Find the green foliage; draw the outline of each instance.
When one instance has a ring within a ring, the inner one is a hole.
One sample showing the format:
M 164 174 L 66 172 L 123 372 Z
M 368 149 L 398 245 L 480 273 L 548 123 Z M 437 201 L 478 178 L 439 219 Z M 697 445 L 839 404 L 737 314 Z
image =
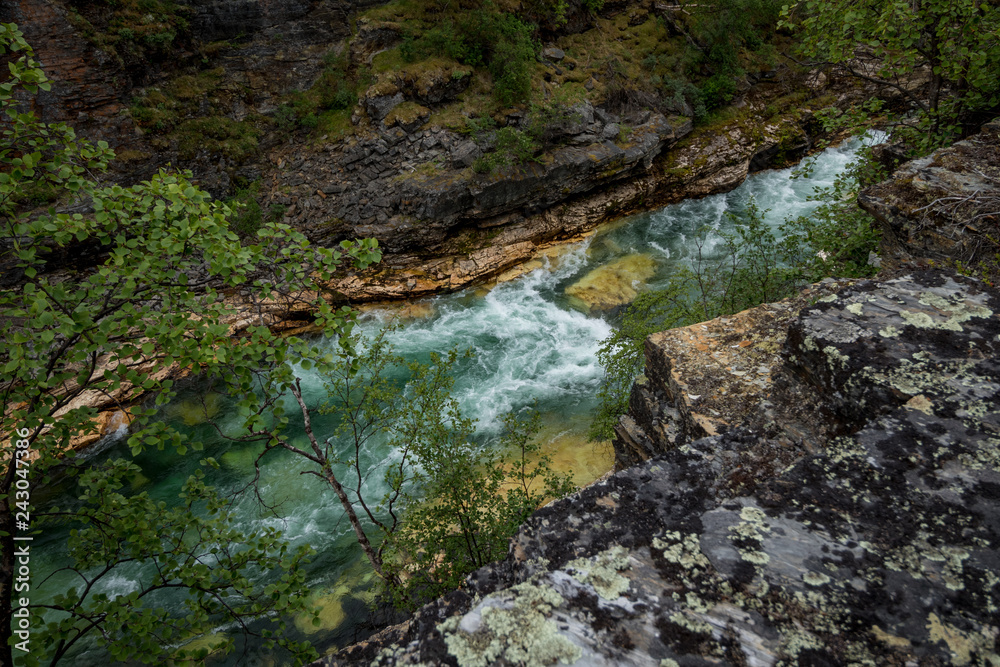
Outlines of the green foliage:
M 539 47 L 532 37 L 535 27 L 520 20 L 516 15 L 499 11 L 492 5 L 464 14 L 457 22 L 448 22 L 428 30 L 417 36 L 411 33 L 406 34 L 400 48 L 404 62 L 414 62 L 435 55 L 444 56 L 474 67 L 486 67 L 493 79 L 493 95 L 499 103 L 507 106 L 527 100 L 530 95 L 531 73 Z
M 175 48 L 176 44 L 188 36 L 191 11 L 184 3 L 175 3 L 169 0 L 98 0 L 90 3 L 76 3 L 68 8 L 67 18 L 86 39 L 114 59 L 122 67 L 143 67 L 147 62 L 165 60 Z
M 215 93 L 223 82 L 223 71 L 220 67 L 174 78 L 160 87 L 147 89 L 132 100 L 129 112 L 134 123 L 152 135 L 151 142 L 156 148 L 166 149 L 175 143 L 181 159 L 191 159 L 202 151 L 224 156 L 236 162 L 243 162 L 255 156 L 259 149 L 260 130 L 255 115 L 237 122 L 226 116 L 224 108 L 220 107 Z M 208 106 L 207 113 L 203 108 L 206 98 L 213 101 Z
M 530 0 L 522 7 L 525 15 L 536 21 L 544 28 L 550 30 L 557 30 L 564 27 L 568 21 L 568 14 L 570 10 L 570 0 Z
M 448 427 L 438 429 L 434 438 L 424 441 L 415 451 L 421 469 L 414 482 L 421 501 L 407 509 L 403 523 L 391 540 L 393 561 L 400 583 L 391 591 L 397 604 L 405 608 L 415 608 L 459 587 L 466 575 L 482 566 L 506 557 L 511 536 L 546 498 L 560 497 L 574 490 L 569 477 L 554 474 L 548 455 L 541 455 L 535 437 L 540 427 L 540 417 L 536 411 L 527 416 L 511 414 L 504 418 L 505 430 L 497 450 L 477 447 L 472 441 L 473 423 L 461 416 L 454 401 L 449 399 L 444 410 Z
M 278 129 L 284 131 L 289 131 L 295 128 L 297 121 L 297 115 L 295 110 L 288 104 L 279 106 L 274 115 L 274 121 Z
M 103 467 L 88 470 L 80 476 L 81 507 L 72 513 L 81 526 L 72 532 L 68 543 L 69 553 L 82 586 L 56 595 L 51 603 L 57 611 L 46 616 L 47 624 L 39 634 L 55 642 L 49 648 L 51 665 L 72 655 L 71 650 L 91 632 L 90 619 L 99 619 L 105 646 L 113 659 L 151 664 L 167 660 L 202 660 L 209 650 L 187 650 L 183 645 L 216 625 L 219 619 L 251 619 L 303 610 L 301 603 L 292 597 L 308 591 L 301 566 L 310 549 L 290 550 L 278 530 L 266 527 L 249 534 L 231 528 L 236 521 L 226 499 L 203 483 L 201 471 L 187 480 L 181 492 L 181 503 L 171 508 L 144 493 L 128 497 L 121 490 L 140 469 L 119 459 Z M 141 578 L 137 590 L 115 598 L 94 592 L 111 571 L 138 563 L 158 563 L 157 571 Z M 167 610 L 178 588 L 185 591 L 183 621 Z M 266 586 L 253 582 L 248 575 L 262 571 L 284 573 Z M 231 636 L 213 647 L 213 651 L 223 655 L 234 648 Z M 42 664 L 34 653 L 21 657 L 20 665 Z M 294 647 L 303 656 L 314 654 L 307 645 Z
M 473 169 L 478 173 L 487 174 L 511 165 L 521 165 L 531 161 L 538 161 L 535 154 L 541 147 L 539 141 L 527 132 L 508 126 L 495 131 L 492 136 L 493 144 L 492 151 L 478 158 L 473 165 Z
M 313 368 L 323 377 L 326 400 L 316 406 L 306 405 L 296 380 L 270 378 L 261 388 L 267 404 L 280 408 L 279 397 L 287 388 L 298 402 L 309 445 L 303 449 L 280 433 L 268 440 L 268 450 L 283 448 L 311 463 L 304 471 L 323 479 L 338 498 L 371 565 L 397 604 L 410 608 L 455 587 L 467 573 L 504 555 L 509 537 L 544 498 L 566 494 L 571 488 L 568 479 L 552 474 L 547 456 L 540 456 L 534 439 L 539 419 L 506 418 L 507 430 L 497 451 L 474 445 L 474 422 L 463 416 L 452 395 L 454 367 L 460 356 L 455 350 L 444 356 L 432 355 L 429 364 L 404 361 L 391 349 L 384 330 L 373 338 L 347 337 L 338 355 L 311 356 Z M 313 414 L 335 415 L 337 426 L 333 437 L 321 443 L 310 426 Z M 365 490 L 365 481 L 380 474 L 388 492 L 376 499 Z M 374 444 L 396 453 L 390 460 L 372 461 L 369 454 Z M 405 368 L 405 380 L 398 375 Z
M 177 127 L 175 135 L 178 139 L 178 154 L 183 159 L 192 159 L 202 151 L 206 151 L 212 154 L 220 154 L 237 162 L 242 162 L 256 155 L 259 150 L 259 140 L 260 131 L 253 123 L 246 121 L 236 121 L 224 116 L 209 116 L 182 121 Z
M 916 112 L 895 117 L 895 132 L 908 141 L 916 153 L 922 154 L 953 140 L 961 134 L 963 121 L 973 112 L 992 109 L 1000 100 L 1000 6 L 975 0 L 926 0 L 915 3 L 894 2 L 887 0 L 803 0 L 783 8 L 784 25 L 794 29 L 799 39 L 799 50 L 805 57 L 835 66 L 860 79 L 878 84 L 904 96 Z M 919 88 L 908 85 L 907 80 L 918 72 L 927 72 L 929 83 Z M 869 57 L 857 59 L 856 49 L 863 44 Z
M 350 74 L 350 62 L 342 55 L 336 55 L 331 53 L 324 57 L 324 68 L 312 91 L 319 94 L 317 109 L 310 109 L 309 112 L 321 109 L 326 110 L 338 111 L 352 108 L 357 102 L 357 96 Z
M 411 32 L 406 32 L 400 46 L 400 54 L 405 62 L 411 63 L 423 60 L 432 56 L 444 56 L 468 64 L 469 54 L 460 29 L 450 20 L 445 23 L 427 30 L 418 36 Z
M 531 72 L 539 46 L 533 39 L 534 25 L 523 23 L 515 14 L 482 11 L 472 16 L 464 28 L 470 48 L 468 64 L 485 63 L 493 78 L 495 99 L 504 106 L 527 100 L 530 93 Z
M 597 354 L 598 360 L 605 370 L 605 375 L 597 394 L 599 405 L 589 428 L 588 435 L 593 440 L 608 440 L 614 436 L 613 429 L 620 416 L 627 411 L 629 395 L 634 381 L 642 372 L 644 365 L 644 341 L 652 333 L 687 324 L 684 310 L 675 306 L 683 290 L 683 286 L 673 281 L 667 289 L 641 293 L 626 310 L 620 322 L 602 342 Z
M 258 201 L 260 193 L 260 181 L 255 181 L 246 185 L 236 188 L 234 195 L 225 202 L 231 211 L 229 218 L 229 229 L 236 233 L 244 244 L 256 238 L 257 233 L 265 223 L 278 223 L 283 215 L 286 207 L 278 204 L 272 204 L 265 214 Z
M 290 132 L 302 128 L 313 133 L 340 136 L 354 130 L 349 122 L 350 111 L 357 103 L 358 74 L 352 72 L 349 61 L 344 56 L 332 51 L 323 57 L 324 67 L 313 86 L 307 90 L 294 92 L 277 109 L 272 118 L 277 129 L 283 132 Z
M 764 214 L 751 199 L 742 213 L 726 212 L 735 231 L 723 234 L 723 252 L 714 257 L 703 256 L 704 235 L 698 243 L 693 263 L 677 268 L 668 279 L 667 288 L 641 294 L 628 308 L 620 323 L 602 344 L 597 355 L 606 373 L 598 394 L 600 404 L 588 433 L 593 440 L 610 439 L 619 416 L 627 410 L 632 383 L 644 367 L 643 342 L 650 334 L 673 327 L 690 325 L 794 295 L 803 285 L 829 277 L 869 277 L 877 271 L 868 259 L 879 243 L 872 219 L 856 205 L 857 184 L 878 177 L 867 152 L 862 151 L 860 158 L 836 179 L 832 187 L 817 189 L 811 198 L 823 203 L 809 215 L 785 221 L 776 234 L 764 221 Z M 702 232 L 716 234 L 712 229 Z
M 90 175 L 103 173 L 114 155 L 106 143 L 81 141 L 67 124 L 39 122 L 20 101 L 50 86 L 16 26 L 0 23 L 0 54 L 11 53 L 10 76 L 0 83 L 0 105 L 5 116 L 0 144 L 0 224 L 8 244 L 4 258 L 12 278 L 0 291 L 1 368 L 0 457 L 6 468 L 0 487 L 0 660 L 11 664 L 11 615 L 14 604 L 14 512 L 30 501 L 14 494 L 14 482 L 28 474 L 22 458 L 31 451 L 30 487 L 45 488 L 54 472 L 80 479 L 80 502 L 59 511 L 32 509 L 34 528 L 51 519 L 80 523 L 69 544 L 69 568 L 87 585 L 47 600 L 33 589 L 28 608 L 33 617 L 44 614 L 45 622 L 32 626 L 32 653 L 21 657 L 33 665 L 48 652 L 53 665 L 82 641 L 97 641 L 117 660 L 156 663 L 185 658 L 184 641 L 228 622 L 289 649 L 299 661 L 315 655 L 310 647 L 286 640 L 281 615 L 303 609 L 308 592 L 296 566 L 307 553 L 290 551 L 277 531 L 265 530 L 249 536 L 233 531 L 226 504 L 195 475 L 185 485 L 180 508 L 169 509 L 144 494 L 126 495 L 119 490 L 136 469 L 128 461 L 112 461 L 106 470 L 88 470 L 62 458 L 75 439 L 95 432 L 97 411 L 81 399 L 97 395 L 120 407 L 142 392 L 155 395 L 155 405 L 129 407 L 133 417 L 128 443 L 134 454 L 148 447 L 172 448 L 181 454 L 201 447 L 155 419 L 156 409 L 177 396 L 169 369 L 195 368 L 240 399 L 237 408 L 249 429 L 261 432 L 264 408 L 253 389 L 263 360 L 280 366 L 301 349 L 260 325 L 251 326 L 240 340 L 229 336 L 229 324 L 239 316 L 222 291 L 242 293 L 251 312 L 259 301 L 278 303 L 299 293 L 320 294 L 319 281 L 328 280 L 344 258 L 360 268 L 379 258 L 374 242 L 345 243 L 340 250 L 310 247 L 304 236 L 281 224 L 262 224 L 256 244 L 244 247 L 226 225 L 231 210 L 191 184 L 188 175 L 161 173 L 130 187 L 95 182 Z M 14 197 L 29 183 L 46 183 L 72 202 L 87 202 L 90 213 L 26 213 Z M 51 251 L 71 252 L 77 243 L 104 248 L 103 254 L 69 280 L 43 273 Z M 148 571 L 136 592 L 112 598 L 98 590 L 126 564 Z M 318 299 L 314 304 L 318 323 L 335 333 L 345 331 L 347 314 Z M 157 602 L 168 587 L 185 599 L 186 614 L 168 614 Z
M 705 109 L 709 110 L 723 106 L 731 102 L 737 91 L 736 83 L 732 76 L 727 74 L 715 74 L 702 82 L 700 87 L 701 97 Z
M 319 120 L 315 113 L 308 113 L 299 120 L 299 125 L 306 129 L 314 129 L 319 125 Z
M 676 110 L 690 108 L 692 117 L 696 120 L 704 118 L 707 112 L 707 108 L 704 91 L 685 79 L 669 78 L 662 85 L 662 94 L 669 106 Z
M 699 45 L 705 59 L 715 73 L 732 78 L 742 75 L 739 57 L 742 51 L 757 52 L 764 50 L 773 38 L 781 6 L 779 0 L 723 0 L 712 4 L 699 3 L 693 10 L 691 25 L 692 36 Z
M 879 236 L 874 219 L 857 205 L 857 196 L 859 188 L 886 178 L 883 169 L 872 159 L 870 148 L 861 148 L 857 159 L 847 166 L 830 187 L 815 189 L 809 200 L 820 202 L 820 206 L 809 215 L 786 221 L 781 230 L 785 238 L 787 262 L 797 270 L 796 280 L 807 283 L 816 282 L 826 277 L 864 278 L 874 275 L 877 269 L 870 262 L 871 254 L 878 249 Z M 801 169 L 807 172 L 812 166 L 808 160 Z

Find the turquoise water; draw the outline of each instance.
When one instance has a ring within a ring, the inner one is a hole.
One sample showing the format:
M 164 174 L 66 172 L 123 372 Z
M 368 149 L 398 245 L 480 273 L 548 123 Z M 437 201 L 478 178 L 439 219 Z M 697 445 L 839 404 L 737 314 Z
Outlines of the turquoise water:
M 611 311 L 592 306 L 573 289 L 583 279 L 592 280 L 595 293 L 628 292 L 659 284 L 678 262 L 692 261 L 701 229 L 725 230 L 727 211 L 740 211 L 752 195 L 770 223 L 777 226 L 787 217 L 805 214 L 816 205 L 806 199 L 816 186 L 828 186 L 853 156 L 857 143 L 848 143 L 819 154 L 810 179 L 792 180 L 790 170 L 759 172 L 731 193 L 687 201 L 617 223 L 582 242 L 562 247 L 538 259 L 535 269 L 508 282 L 429 299 L 412 307 L 389 338 L 401 355 L 426 362 L 430 354 L 454 348 L 475 350 L 474 358 L 462 361 L 456 371 L 455 395 L 465 415 L 475 417 L 486 441 L 497 434 L 501 415 L 533 404 L 543 415 L 542 439 L 564 469 L 577 473 L 578 482 L 590 481 L 611 467 L 608 448 L 584 441 L 602 372 L 594 354 L 611 329 Z M 276 452 L 267 458 L 260 479 L 261 494 L 279 507 L 280 518 L 266 514 L 250 494 L 239 498 L 234 506 L 242 529 L 249 531 L 265 526 L 279 526 L 294 545 L 311 544 L 318 553 L 309 566 L 309 583 L 324 606 L 323 627 L 292 629 L 298 638 L 308 638 L 322 651 L 354 641 L 366 614 L 371 577 L 335 496 L 314 477 L 300 474 L 303 464 L 287 452 Z M 196 388 L 165 411 L 164 418 L 207 445 L 203 455 L 182 457 L 153 451 L 139 458 L 144 474 L 134 488 L 170 502 L 202 456 L 214 456 L 222 466 L 208 475 L 211 482 L 227 492 L 242 488 L 251 474 L 256 451 L 219 440 L 210 426 L 200 423 L 193 407 L 201 394 Z M 37 546 L 36 572 L 54 572 L 65 563 L 65 529 L 52 527 Z M 101 592 L 117 596 L 134 590 L 143 572 L 142 564 L 122 568 L 106 581 Z M 393 317 L 397 309 L 374 309 L 362 314 L 361 328 L 371 334 Z M 323 391 L 318 376 L 300 370 L 307 401 L 318 401 Z M 49 595 L 78 584 L 68 575 L 57 573 L 41 587 Z M 281 664 L 251 648 L 247 655 L 218 664 Z M 396 453 L 373 448 L 364 454 L 374 467 L 391 462 Z M 122 444 L 111 437 L 97 457 L 127 455 Z M 231 427 L 223 399 L 209 399 L 223 428 Z M 381 498 L 381 474 L 372 474 L 365 484 L 368 493 Z M 702 252 L 711 255 L 720 237 L 710 234 L 702 240 Z M 79 655 L 72 664 L 86 665 L 104 662 L 98 655 Z M 315 425 L 320 439 L 332 432 L 333 422 L 319 420 Z

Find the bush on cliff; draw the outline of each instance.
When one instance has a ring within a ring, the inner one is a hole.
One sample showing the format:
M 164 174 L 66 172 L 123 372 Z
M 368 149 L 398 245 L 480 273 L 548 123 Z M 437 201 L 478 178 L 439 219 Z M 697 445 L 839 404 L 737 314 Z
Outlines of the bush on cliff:
M 418 34 L 411 32 L 406 35 L 400 47 L 401 57 L 407 62 L 413 62 L 433 56 L 444 56 L 473 67 L 486 67 L 493 80 L 493 95 L 500 104 L 507 106 L 527 100 L 531 91 L 531 72 L 539 46 L 533 38 L 535 26 L 520 20 L 516 15 L 499 11 L 490 3 L 482 8 L 460 14 L 456 18 Z

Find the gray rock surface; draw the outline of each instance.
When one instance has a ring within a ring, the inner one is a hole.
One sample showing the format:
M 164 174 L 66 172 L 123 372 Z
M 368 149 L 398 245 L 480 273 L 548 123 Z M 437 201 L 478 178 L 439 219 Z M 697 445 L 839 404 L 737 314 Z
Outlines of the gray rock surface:
M 654 158 L 691 129 L 689 120 L 655 115 L 633 129 L 625 143 L 597 138 L 604 126 L 588 103 L 571 113 L 562 131 L 576 131 L 594 138 L 587 144 L 552 145 L 533 162 L 503 168 L 491 174 L 477 174 L 469 167 L 485 148 L 456 133 L 436 127 L 408 132 L 383 125 L 346 142 L 303 153 L 295 149 L 277 161 L 277 168 L 265 188 L 271 193 L 264 205 L 278 204 L 286 207 L 286 219 L 321 244 L 334 244 L 345 238 L 377 237 L 386 255 L 383 263 L 363 276 L 346 276 L 332 287 L 355 300 L 410 297 L 451 289 L 491 277 L 530 257 L 540 244 L 584 232 L 646 192 L 655 178 L 651 169 Z M 404 94 L 395 80 L 376 84 L 365 105 L 394 96 L 399 102 Z

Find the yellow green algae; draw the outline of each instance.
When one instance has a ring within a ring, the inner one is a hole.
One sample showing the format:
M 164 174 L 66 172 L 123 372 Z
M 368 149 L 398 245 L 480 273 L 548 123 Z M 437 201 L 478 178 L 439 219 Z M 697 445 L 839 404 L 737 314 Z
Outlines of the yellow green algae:
M 631 254 L 592 270 L 575 283 L 566 288 L 565 293 L 581 302 L 586 310 L 604 310 L 629 303 L 636 298 L 639 289 L 656 273 L 656 261 L 649 254 Z

